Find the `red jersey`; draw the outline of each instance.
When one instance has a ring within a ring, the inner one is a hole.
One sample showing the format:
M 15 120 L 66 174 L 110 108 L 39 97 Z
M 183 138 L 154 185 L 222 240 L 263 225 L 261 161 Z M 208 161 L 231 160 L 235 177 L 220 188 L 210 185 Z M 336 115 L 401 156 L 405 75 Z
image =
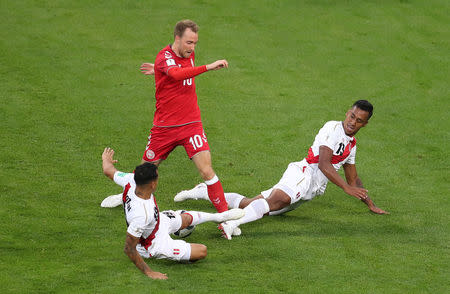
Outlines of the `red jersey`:
M 190 67 L 194 67 L 195 56 L 193 51 L 189 58 L 185 58 L 179 57 L 175 54 L 170 45 L 168 45 L 157 54 L 155 62 L 155 88 L 156 108 L 154 116 L 153 125 L 161 127 L 178 126 L 196 122 L 201 122 L 201 116 L 199 107 L 197 101 L 197 97 L 195 87 L 194 77 L 189 78 L 182 80 L 178 80 L 168 75 L 170 69 L 176 67 L 186 68 Z

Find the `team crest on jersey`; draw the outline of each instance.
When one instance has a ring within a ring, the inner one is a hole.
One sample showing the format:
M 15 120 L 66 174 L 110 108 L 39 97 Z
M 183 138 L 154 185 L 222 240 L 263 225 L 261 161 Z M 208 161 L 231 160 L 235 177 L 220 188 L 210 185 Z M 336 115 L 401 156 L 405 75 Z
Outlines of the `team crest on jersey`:
M 164 54 L 166 59 L 168 59 L 172 58 L 172 56 L 170 52 L 169 51 L 165 51 L 165 53 Z
M 146 152 L 146 157 L 149 159 L 153 159 L 155 157 L 155 153 L 151 150 L 149 148 Z

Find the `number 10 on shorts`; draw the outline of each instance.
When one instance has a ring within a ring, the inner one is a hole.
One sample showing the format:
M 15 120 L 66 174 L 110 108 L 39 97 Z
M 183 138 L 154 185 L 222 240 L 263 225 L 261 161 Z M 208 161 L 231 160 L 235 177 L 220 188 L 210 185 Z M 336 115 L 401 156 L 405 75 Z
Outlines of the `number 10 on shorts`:
M 189 141 L 192 145 L 195 151 L 197 148 L 199 148 L 203 147 L 203 140 L 206 141 L 206 137 L 204 140 L 200 135 L 195 135 L 191 137 L 190 136 Z

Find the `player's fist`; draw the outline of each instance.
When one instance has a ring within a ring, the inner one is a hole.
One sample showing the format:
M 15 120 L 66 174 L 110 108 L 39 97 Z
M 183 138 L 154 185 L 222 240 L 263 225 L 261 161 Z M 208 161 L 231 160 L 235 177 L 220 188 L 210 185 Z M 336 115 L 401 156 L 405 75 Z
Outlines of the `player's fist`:
M 225 60 L 218 60 L 210 64 L 206 65 L 207 70 L 217 70 L 223 68 L 228 68 L 228 62 Z
M 141 72 L 146 75 L 154 75 L 155 71 L 154 70 L 154 64 L 150 63 L 143 63 L 140 68 Z

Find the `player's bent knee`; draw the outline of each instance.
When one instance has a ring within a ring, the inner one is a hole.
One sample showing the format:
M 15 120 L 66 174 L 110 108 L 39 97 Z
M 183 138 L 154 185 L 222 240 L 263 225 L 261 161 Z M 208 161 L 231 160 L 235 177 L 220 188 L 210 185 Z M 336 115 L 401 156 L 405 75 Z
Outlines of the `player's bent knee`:
M 181 214 L 182 222 L 180 229 L 183 229 L 189 226 L 192 222 L 193 218 L 190 214 L 186 213 L 183 213 Z
M 291 201 L 291 199 L 288 194 L 287 194 L 281 190 L 277 189 L 274 189 L 270 195 L 266 200 L 269 205 L 270 211 L 276 211 L 290 205 Z
M 206 258 L 207 254 L 207 248 L 205 245 L 201 244 L 190 244 L 191 246 L 191 254 L 190 261 L 195 261 Z

